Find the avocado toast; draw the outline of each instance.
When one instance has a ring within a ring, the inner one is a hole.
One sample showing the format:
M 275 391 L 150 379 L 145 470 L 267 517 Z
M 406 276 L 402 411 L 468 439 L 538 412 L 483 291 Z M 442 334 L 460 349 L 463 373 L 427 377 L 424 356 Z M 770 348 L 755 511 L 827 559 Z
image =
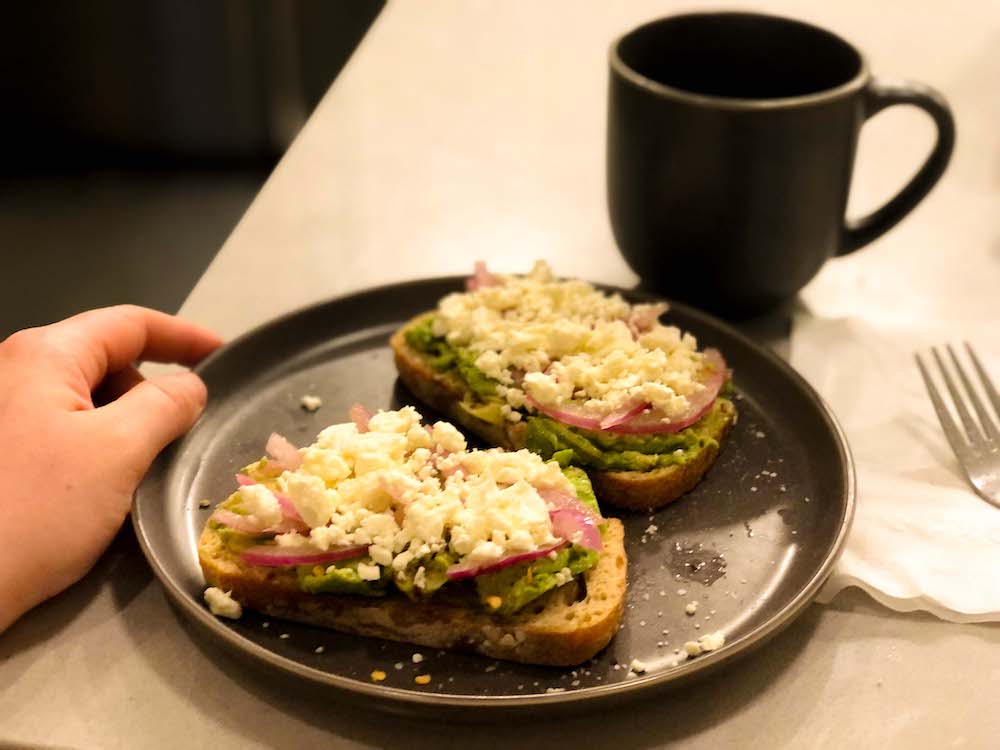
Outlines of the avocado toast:
M 583 281 L 558 281 L 542 261 L 526 276 L 496 276 L 479 264 L 466 293 L 447 295 L 436 310 L 417 317 L 395 333 L 390 341 L 400 378 L 415 396 L 490 444 L 510 449 L 527 448 L 548 460 L 585 469 L 600 500 L 623 508 L 648 509 L 662 507 L 694 487 L 713 463 L 737 413 L 727 396 L 729 373 L 721 354 L 711 348 L 700 352 L 693 337 L 658 322 L 666 304 L 631 305 L 617 295 L 606 295 Z
M 618 629 L 624 605 L 626 563 L 621 523 L 602 518 L 585 472 L 546 461 L 528 451 L 468 450 L 460 432 L 447 422 L 425 425 L 413 407 L 371 415 L 355 406 L 351 422 L 323 429 L 314 445 L 298 450 L 276 435 L 268 443 L 269 456 L 249 465 L 236 477 L 240 487 L 216 508 L 202 532 L 198 549 L 213 611 L 224 612 L 222 591 L 240 605 L 271 615 L 367 636 L 376 636 L 430 647 L 469 650 L 497 658 L 535 664 L 576 665 L 592 657 L 608 643 Z

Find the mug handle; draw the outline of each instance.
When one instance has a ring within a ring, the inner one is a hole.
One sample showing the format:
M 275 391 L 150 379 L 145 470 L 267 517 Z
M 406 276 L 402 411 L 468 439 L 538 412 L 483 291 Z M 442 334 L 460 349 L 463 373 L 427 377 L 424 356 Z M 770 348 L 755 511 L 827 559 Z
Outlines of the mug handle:
M 866 120 L 887 107 L 902 104 L 914 105 L 928 113 L 934 121 L 937 131 L 937 138 L 933 149 L 919 170 L 898 194 L 877 210 L 862 218 L 846 222 L 838 255 L 845 255 L 862 247 L 880 236 L 898 223 L 922 200 L 941 177 L 951 157 L 955 140 L 955 127 L 951 110 L 943 97 L 932 88 L 914 82 L 889 82 L 873 80 L 865 91 L 864 116 Z

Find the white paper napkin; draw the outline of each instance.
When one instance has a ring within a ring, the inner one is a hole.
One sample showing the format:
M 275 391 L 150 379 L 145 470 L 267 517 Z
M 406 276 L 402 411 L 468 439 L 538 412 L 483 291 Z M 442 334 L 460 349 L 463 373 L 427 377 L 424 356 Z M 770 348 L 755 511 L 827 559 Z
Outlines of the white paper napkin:
M 884 605 L 899 611 L 926 610 L 946 620 L 963 622 L 1000 621 L 1000 511 L 981 500 L 968 485 L 940 427 L 913 359 L 913 351 L 927 352 L 930 346 L 961 341 L 961 329 L 922 325 L 917 329 L 890 323 L 875 324 L 853 318 L 827 319 L 803 315 L 796 320 L 791 339 L 791 362 L 828 402 L 845 429 L 858 470 L 858 500 L 855 521 L 842 557 L 818 599 L 826 603 L 848 586 L 859 586 Z M 973 346 L 996 381 L 1000 379 L 1000 329 L 979 324 L 971 333 Z

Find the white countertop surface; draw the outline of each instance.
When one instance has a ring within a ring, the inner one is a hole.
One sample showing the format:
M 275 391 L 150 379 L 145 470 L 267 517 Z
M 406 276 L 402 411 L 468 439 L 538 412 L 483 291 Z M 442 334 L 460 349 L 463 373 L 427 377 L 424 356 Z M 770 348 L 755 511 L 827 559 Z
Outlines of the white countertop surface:
M 673 2 L 397 2 L 390 3 L 183 307 L 182 313 L 231 337 L 289 309 L 370 285 L 467 270 L 480 257 L 501 270 L 522 271 L 537 257 L 548 257 L 557 272 L 627 286 L 636 282 L 613 246 L 605 208 L 603 162 L 606 49 L 613 38 L 644 20 L 692 6 Z M 484 748 L 550 747 L 567 742 L 584 747 L 996 748 L 1000 718 L 991 708 L 1000 678 L 1000 626 L 947 624 L 922 614 L 895 614 L 850 591 L 825 606 L 815 605 L 766 647 L 697 685 L 595 716 L 507 725 L 442 726 L 346 709 L 309 691 L 273 682 L 215 652 L 173 612 L 127 529 L 84 582 L 30 614 L 0 638 L 0 742 L 80 748 L 448 748 L 474 743 Z M 953 105 L 960 135 L 952 167 L 930 197 L 899 227 L 857 255 L 830 263 L 802 297 L 809 308 L 826 314 L 858 314 L 872 299 L 834 294 L 870 277 L 877 300 L 889 294 L 915 323 L 935 312 L 934 290 L 961 285 L 971 314 L 995 314 L 1000 248 L 996 211 L 1000 188 L 1000 96 L 1000 4 L 985 2 L 798 3 L 786 0 L 754 6 L 827 25 L 861 47 L 876 74 L 917 79 L 941 89 Z M 856 214 L 882 201 L 912 172 L 933 135 L 922 115 L 901 108 L 881 115 L 864 130 L 851 205 Z

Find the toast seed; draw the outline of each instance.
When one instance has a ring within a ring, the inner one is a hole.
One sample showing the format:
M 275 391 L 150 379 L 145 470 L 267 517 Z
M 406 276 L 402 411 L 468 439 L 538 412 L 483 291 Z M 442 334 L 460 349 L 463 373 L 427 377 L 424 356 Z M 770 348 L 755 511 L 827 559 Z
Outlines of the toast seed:
M 376 682 L 380 682 L 386 679 L 386 672 L 379 670 L 373 670 L 370 676 L 372 681 Z

